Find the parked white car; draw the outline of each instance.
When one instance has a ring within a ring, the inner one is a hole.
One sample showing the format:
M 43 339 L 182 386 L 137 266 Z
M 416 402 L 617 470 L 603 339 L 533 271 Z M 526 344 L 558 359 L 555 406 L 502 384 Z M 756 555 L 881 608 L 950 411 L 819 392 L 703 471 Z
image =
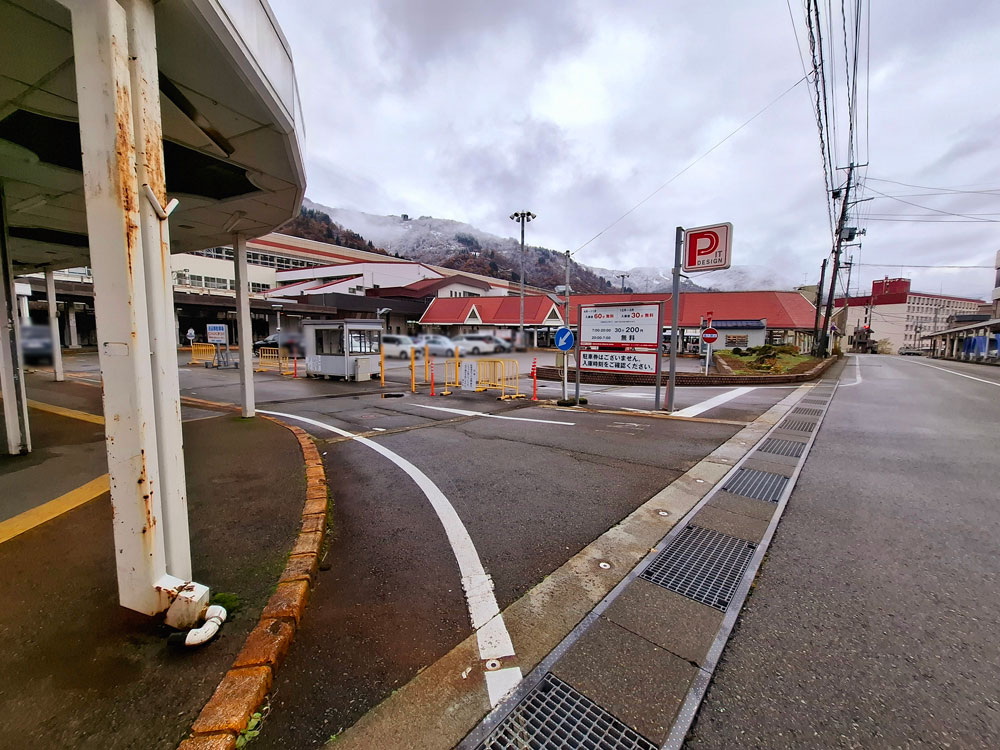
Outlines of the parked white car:
M 417 345 L 422 352 L 426 345 L 431 355 L 436 356 L 459 357 L 467 353 L 468 350 L 466 346 L 451 339 L 445 336 L 437 334 L 424 334 L 417 337 Z
M 511 350 L 511 345 L 502 339 L 491 334 L 479 333 L 469 333 L 457 337 L 453 340 L 464 348 L 467 352 L 473 355 L 477 355 L 483 353 L 499 353 L 506 352 Z
M 415 341 L 408 336 L 395 334 L 383 334 L 381 338 L 385 358 L 397 358 L 406 360 L 411 358 L 411 350 L 419 358 L 422 352 L 422 347 L 417 345 Z

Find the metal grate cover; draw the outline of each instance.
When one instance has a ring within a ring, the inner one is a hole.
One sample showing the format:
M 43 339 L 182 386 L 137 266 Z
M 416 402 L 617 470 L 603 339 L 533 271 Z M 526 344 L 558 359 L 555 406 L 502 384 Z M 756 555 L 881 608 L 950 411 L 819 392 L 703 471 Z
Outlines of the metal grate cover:
M 690 525 L 679 533 L 667 548 L 660 552 L 640 575 L 643 579 L 722 611 L 726 610 L 756 548 L 756 544 L 712 530 Z
M 755 469 L 740 468 L 732 478 L 723 486 L 723 490 L 746 497 L 776 503 L 788 482 L 788 478 L 782 475 Z
M 792 440 L 786 440 L 775 438 L 769 438 L 758 448 L 758 452 L 768 453 L 788 457 L 797 458 L 801 456 L 804 450 L 805 444 Z
M 781 429 L 804 432 L 812 432 L 816 425 L 816 423 L 805 420 L 795 420 L 787 417 L 778 427 Z
M 543 679 L 494 730 L 486 739 L 477 746 L 477 750 L 657 750 L 658 746 L 637 733 L 592 701 L 549 672 Z
M 817 417 L 821 416 L 823 414 L 823 410 L 819 408 L 799 407 L 792 410 L 791 414 L 802 416 Z

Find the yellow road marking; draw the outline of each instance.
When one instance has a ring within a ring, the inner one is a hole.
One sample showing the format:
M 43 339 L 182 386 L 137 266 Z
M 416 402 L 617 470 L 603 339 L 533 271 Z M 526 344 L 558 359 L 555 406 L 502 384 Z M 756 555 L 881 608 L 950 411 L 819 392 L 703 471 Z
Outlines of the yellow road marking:
M 97 424 L 104 425 L 105 421 L 103 417 L 98 415 L 45 403 L 29 399 L 27 403 L 29 407 L 42 411 L 47 412 L 66 417 Z
M 4 521 L 0 522 L 0 544 L 17 536 L 58 516 L 84 504 L 109 491 L 109 475 L 105 474 L 59 497 Z

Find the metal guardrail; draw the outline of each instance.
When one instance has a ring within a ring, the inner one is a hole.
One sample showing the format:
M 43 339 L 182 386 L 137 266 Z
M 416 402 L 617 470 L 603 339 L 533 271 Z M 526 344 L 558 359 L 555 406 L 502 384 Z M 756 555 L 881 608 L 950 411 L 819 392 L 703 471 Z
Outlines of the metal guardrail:
M 292 371 L 289 366 L 289 359 L 287 351 L 276 347 L 261 347 L 258 351 L 258 362 L 255 371 L 259 372 L 268 371 L 276 371 L 280 374 L 288 374 Z
M 190 364 L 196 364 L 206 362 L 214 362 L 216 357 L 216 348 L 214 344 L 198 343 L 191 343 L 191 357 Z

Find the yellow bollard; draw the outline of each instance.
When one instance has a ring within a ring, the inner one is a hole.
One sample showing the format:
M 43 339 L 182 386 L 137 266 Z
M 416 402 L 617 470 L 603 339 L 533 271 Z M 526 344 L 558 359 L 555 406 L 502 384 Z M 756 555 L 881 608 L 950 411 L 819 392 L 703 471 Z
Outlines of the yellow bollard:
M 424 384 L 427 384 L 429 380 L 429 346 L 425 344 L 424 351 Z
M 385 387 L 385 361 L 384 346 L 380 344 L 380 383 L 381 387 Z
M 415 349 L 411 349 L 410 365 L 411 377 L 411 392 L 416 393 L 415 365 Z

